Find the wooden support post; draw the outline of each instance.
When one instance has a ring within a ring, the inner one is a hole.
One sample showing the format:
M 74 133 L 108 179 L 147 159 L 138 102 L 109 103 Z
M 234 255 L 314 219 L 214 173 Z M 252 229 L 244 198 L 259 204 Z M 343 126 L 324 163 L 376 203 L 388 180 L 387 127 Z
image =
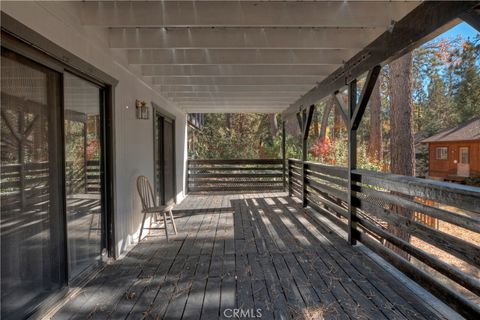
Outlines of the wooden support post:
M 287 187 L 286 182 L 286 145 L 285 126 L 285 121 L 282 121 L 282 170 L 283 188 L 285 192 Z
M 290 161 L 291 160 L 287 160 L 288 164 L 287 166 L 288 174 L 288 193 L 291 198 L 292 195 L 292 171 Z
M 308 149 L 308 145 L 307 143 L 310 126 L 315 106 L 314 105 L 310 105 L 307 110 L 303 110 L 302 121 L 302 179 L 302 203 L 303 207 L 307 207 L 306 190 L 307 192 L 306 179 L 306 167 L 305 162 L 307 161 Z
M 357 163 L 357 132 L 355 127 L 354 129 L 351 125 L 353 121 L 352 117 L 354 116 L 357 104 L 357 81 L 356 79 L 350 82 L 348 89 L 349 99 L 349 110 L 348 112 L 350 119 L 348 127 L 348 173 L 348 210 L 349 214 L 348 221 L 348 243 L 352 245 L 356 244 L 356 240 L 354 236 L 355 207 L 353 201 L 353 195 L 352 186 L 353 182 L 352 177 L 352 171 L 356 169 Z
M 349 100 L 348 117 L 349 115 L 348 132 L 348 155 L 349 160 L 348 165 L 348 207 L 349 211 L 348 228 L 348 240 L 349 244 L 353 245 L 356 243 L 355 234 L 355 220 L 356 206 L 352 189 L 353 189 L 352 171 L 357 168 L 357 130 L 361 121 L 371 95 L 381 70 L 381 66 L 378 65 L 373 67 L 369 72 L 362 90 L 361 96 L 357 98 L 357 80 L 355 79 L 350 82 L 348 88 Z

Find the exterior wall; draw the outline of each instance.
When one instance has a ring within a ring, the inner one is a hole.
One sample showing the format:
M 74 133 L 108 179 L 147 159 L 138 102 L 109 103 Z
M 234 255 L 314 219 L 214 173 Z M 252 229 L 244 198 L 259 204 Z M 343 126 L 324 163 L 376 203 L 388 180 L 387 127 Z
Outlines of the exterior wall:
M 126 58 L 119 52 L 108 48 L 108 39 L 101 29 L 82 26 L 79 17 L 79 11 L 76 3 L 8 2 L 2 1 L 1 10 L 48 39 L 120 81 L 115 89 L 115 136 L 116 176 L 115 192 L 116 196 L 115 221 L 115 237 L 117 250 L 116 255 L 121 256 L 128 250 L 130 246 L 138 241 L 138 234 L 141 222 L 141 205 L 136 191 L 135 180 L 138 175 L 146 175 L 153 182 L 154 169 L 153 140 L 153 120 L 151 115 L 150 120 L 137 120 L 135 116 L 135 98 L 149 102 L 153 101 L 160 107 L 176 117 L 176 126 L 175 130 L 176 142 L 176 154 L 177 202 L 184 199 L 184 191 L 186 148 L 186 114 L 153 90 L 147 82 L 140 77 L 139 71 L 128 65 Z
M 465 141 L 443 142 L 439 142 L 429 143 L 429 177 L 444 178 L 448 176 L 455 176 L 457 173 L 457 165 L 455 161 L 459 162 L 459 147 L 469 147 L 469 154 L 470 176 L 480 176 L 480 139 L 475 141 Z M 448 160 L 436 160 L 436 147 L 448 147 Z

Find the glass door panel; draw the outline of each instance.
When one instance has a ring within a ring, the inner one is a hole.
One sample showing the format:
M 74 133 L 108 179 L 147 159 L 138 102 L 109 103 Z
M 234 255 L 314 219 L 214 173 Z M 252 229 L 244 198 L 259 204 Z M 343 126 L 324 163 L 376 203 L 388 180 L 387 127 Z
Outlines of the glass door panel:
M 102 208 L 101 157 L 102 153 L 101 146 L 101 88 L 72 74 L 64 73 L 64 116 L 65 148 L 66 208 L 69 278 L 73 279 L 89 267 L 94 266 L 99 262 L 102 248 Z
M 1 240 L 1 319 L 21 319 L 30 313 L 43 299 L 63 286 L 65 282 L 64 263 L 63 231 L 61 215 L 62 205 L 61 196 L 62 190 L 59 176 L 60 168 L 58 144 L 58 112 L 60 108 L 60 75 L 53 71 L 24 58 L 2 47 L 1 60 Z

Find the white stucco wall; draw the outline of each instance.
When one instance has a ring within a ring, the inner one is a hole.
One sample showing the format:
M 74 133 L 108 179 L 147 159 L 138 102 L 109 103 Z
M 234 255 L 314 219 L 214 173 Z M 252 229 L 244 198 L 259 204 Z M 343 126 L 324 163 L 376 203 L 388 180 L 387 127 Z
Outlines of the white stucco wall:
M 100 29 L 82 26 L 79 19 L 76 4 L 72 3 L 10 2 L 1 1 L 1 10 L 48 39 L 120 81 L 115 89 L 115 124 L 116 182 L 115 235 L 117 250 L 116 254 L 120 257 L 138 240 L 138 234 L 141 222 L 141 205 L 136 191 L 135 182 L 136 177 L 141 174 L 148 176 L 153 183 L 154 166 L 153 143 L 153 120 L 137 120 L 135 116 L 135 99 L 153 102 L 176 117 L 176 157 L 177 201 L 181 201 L 184 196 L 186 142 L 186 115 L 173 104 L 154 91 L 140 76 L 139 70 L 135 70 L 126 63 L 126 58 L 119 52 L 109 49 L 106 34 Z

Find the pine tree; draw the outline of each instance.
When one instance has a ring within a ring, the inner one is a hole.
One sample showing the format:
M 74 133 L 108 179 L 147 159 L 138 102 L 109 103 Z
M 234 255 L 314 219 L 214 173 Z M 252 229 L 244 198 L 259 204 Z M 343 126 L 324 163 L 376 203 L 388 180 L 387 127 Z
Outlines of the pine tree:
M 454 68 L 454 74 L 459 79 L 458 83 L 453 86 L 455 97 L 455 104 L 459 123 L 463 122 L 480 115 L 480 69 L 478 63 L 480 56 L 480 36 L 476 36 L 478 37 L 473 41 L 466 40 L 461 51 L 457 53 L 462 61 Z

